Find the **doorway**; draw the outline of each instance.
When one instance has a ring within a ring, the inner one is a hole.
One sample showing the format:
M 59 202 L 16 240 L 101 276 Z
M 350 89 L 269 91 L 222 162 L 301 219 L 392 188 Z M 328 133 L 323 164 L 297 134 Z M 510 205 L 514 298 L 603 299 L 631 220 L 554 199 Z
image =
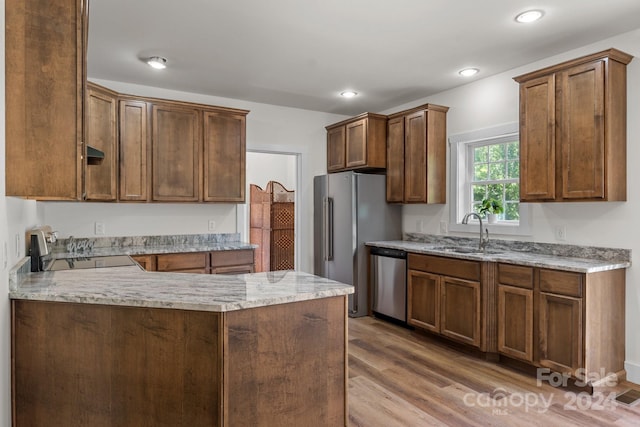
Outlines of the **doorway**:
M 276 181 L 281 184 L 287 189 L 294 192 L 294 246 L 295 250 L 294 263 L 294 268 L 298 270 L 300 255 L 299 229 L 300 225 L 299 216 L 299 204 L 300 172 L 301 153 L 275 152 L 247 150 L 246 159 L 246 202 L 239 211 L 241 218 L 237 218 L 242 241 L 250 242 L 250 185 L 254 184 L 264 189 L 269 181 Z

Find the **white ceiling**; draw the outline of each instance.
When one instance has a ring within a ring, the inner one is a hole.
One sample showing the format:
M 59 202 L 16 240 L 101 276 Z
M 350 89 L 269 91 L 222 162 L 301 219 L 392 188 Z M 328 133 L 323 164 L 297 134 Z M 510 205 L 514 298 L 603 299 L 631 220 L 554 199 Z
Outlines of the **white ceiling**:
M 634 0 L 239 0 L 90 0 L 88 77 L 133 83 L 271 104 L 356 116 L 363 111 L 378 112 L 494 74 L 640 27 L 640 0 Z M 537 23 L 526 25 L 515 23 L 514 18 L 517 13 L 531 8 L 544 9 L 545 17 Z M 154 71 L 141 60 L 153 55 L 165 56 L 168 61 L 166 71 Z M 480 73 L 473 78 L 463 78 L 456 72 L 470 66 L 480 68 Z M 343 99 L 338 94 L 347 88 L 359 92 L 357 98 Z

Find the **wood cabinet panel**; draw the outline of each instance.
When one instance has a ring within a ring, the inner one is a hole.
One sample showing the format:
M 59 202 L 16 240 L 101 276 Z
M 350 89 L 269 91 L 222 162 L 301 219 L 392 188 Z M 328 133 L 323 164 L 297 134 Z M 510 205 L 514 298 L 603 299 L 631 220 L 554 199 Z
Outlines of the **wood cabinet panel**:
M 405 172 L 405 202 L 422 202 L 426 200 L 427 147 L 426 146 L 426 111 L 422 111 L 405 116 Z
M 499 263 L 498 266 L 498 272 L 497 281 L 501 284 L 531 289 L 533 288 L 534 274 L 534 270 L 530 267 Z
M 388 120 L 389 124 L 387 146 L 388 150 L 387 173 L 387 202 L 416 203 L 446 203 L 446 114 L 449 108 L 430 104 L 426 104 L 418 107 L 391 115 Z
M 32 301 L 12 301 L 13 335 L 14 425 L 87 425 L 96 426 L 119 425 L 169 425 L 173 426 L 220 425 L 222 414 L 221 396 L 222 384 L 220 330 L 220 313 Z
M 551 369 L 557 372 L 566 372 L 575 373 L 578 368 L 584 367 L 584 351 L 583 316 L 582 312 L 583 306 L 582 299 L 571 297 L 540 292 L 539 325 L 540 365 Z
M 119 200 L 124 201 L 147 201 L 148 199 L 150 181 L 148 177 L 150 173 L 148 130 L 148 119 L 147 110 L 148 106 L 146 102 L 133 100 L 120 100 L 119 105 L 120 150 Z
M 254 259 L 254 249 L 249 249 L 247 250 L 235 250 L 215 251 L 211 252 L 211 267 L 217 267 L 230 266 L 246 264 L 252 264 Z
M 203 115 L 204 125 L 204 200 L 215 202 L 245 202 L 246 155 L 245 140 L 245 116 L 219 112 L 204 111 Z
M 190 201 L 194 202 L 200 199 L 201 122 L 199 111 L 193 108 L 185 108 L 172 105 L 154 104 L 152 108 L 152 150 L 153 154 L 152 173 L 153 201 Z
M 156 255 L 132 255 L 131 258 L 139 264 L 146 271 L 157 271 Z
M 480 317 L 481 313 L 480 306 L 480 282 L 464 280 L 443 276 L 441 279 L 441 328 L 440 333 L 445 336 L 464 343 L 477 347 L 481 345 L 481 337 L 480 333 L 481 321 Z
M 444 257 L 408 253 L 408 268 L 417 270 L 426 271 L 436 274 L 445 275 L 464 279 L 480 281 L 481 276 L 481 267 L 480 262 Z
M 226 313 L 226 325 L 230 332 L 225 346 L 225 372 L 236 373 L 225 378 L 225 384 L 228 388 L 228 417 L 225 425 L 243 427 L 264 425 L 283 426 L 347 426 L 346 395 L 346 298 L 325 298 L 291 304 L 283 304 L 247 310 L 239 310 Z M 266 385 L 269 391 L 263 392 Z
M 82 0 L 6 0 L 5 5 L 5 53 L 6 73 L 5 77 L 6 145 L 5 188 L 7 196 L 29 197 L 44 200 L 80 200 L 83 193 L 83 115 L 85 75 L 85 42 L 87 11 Z
M 404 202 L 404 158 L 405 154 L 404 129 L 404 117 L 397 117 L 388 120 L 387 141 L 387 162 L 386 185 L 386 198 L 387 202 Z
M 345 170 L 383 170 L 386 166 L 386 139 L 387 127 L 386 116 L 372 113 L 365 113 L 356 117 L 327 126 L 327 172 L 337 172 Z
M 440 333 L 440 276 L 419 271 L 412 270 L 408 270 L 407 283 L 407 316 L 409 324 L 418 327 L 434 332 Z
M 341 126 L 327 130 L 327 171 L 330 172 L 342 170 L 346 167 L 346 130 L 345 126 Z
M 558 74 L 559 83 L 561 88 L 560 122 L 561 144 L 562 198 L 567 199 L 604 198 L 604 148 L 605 144 L 604 103 L 605 94 L 604 87 L 604 67 L 602 61 L 597 61 L 571 68 Z
M 118 150 L 117 111 L 118 107 L 117 100 L 118 94 L 109 90 L 87 82 L 86 100 L 85 137 L 86 145 L 104 152 L 104 158 L 100 160 L 87 159 L 85 173 L 85 200 L 114 201 L 117 197 Z
M 609 201 L 626 201 L 626 66 L 633 57 L 615 49 L 609 49 L 513 78 L 520 84 L 520 123 L 521 201 L 571 201 L 578 200 Z
M 157 271 L 200 270 L 204 270 L 201 272 L 205 273 L 209 265 L 208 260 L 209 254 L 206 252 L 200 252 L 196 253 L 157 254 Z
M 555 75 L 549 75 L 521 84 L 520 89 L 520 200 L 555 200 L 556 149 L 555 130 Z
M 569 272 L 554 270 L 540 269 L 539 276 L 540 286 L 540 291 L 545 292 L 555 293 L 563 295 L 573 296 L 579 298 L 583 296 L 582 287 L 584 275 L 580 273 Z
M 533 362 L 533 333 L 534 327 L 533 294 L 533 290 L 498 284 L 498 351 L 509 356 L 530 362 Z
M 352 168 L 367 165 L 367 119 L 362 119 L 346 125 L 346 168 Z

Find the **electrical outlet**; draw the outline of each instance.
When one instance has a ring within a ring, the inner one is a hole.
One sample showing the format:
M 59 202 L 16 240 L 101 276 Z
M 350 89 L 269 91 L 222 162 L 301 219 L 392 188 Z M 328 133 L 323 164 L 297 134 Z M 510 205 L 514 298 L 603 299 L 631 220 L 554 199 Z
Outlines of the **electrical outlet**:
M 567 235 L 566 226 L 562 225 L 564 226 L 556 226 L 555 229 L 555 237 L 557 241 L 566 241 L 567 237 Z
M 446 221 L 440 221 L 440 231 L 442 234 L 446 234 L 448 231 L 448 225 Z
M 208 223 L 208 231 L 210 231 L 212 232 L 216 230 L 216 221 L 214 220 L 209 220 Z
M 15 257 L 16 259 L 20 258 L 21 252 L 21 245 L 20 234 L 16 234 L 15 237 Z
M 106 228 L 104 223 L 99 222 L 95 222 L 95 226 L 94 233 L 96 235 L 105 235 L 106 231 Z
M 423 221 L 422 219 L 417 221 L 417 232 L 423 233 L 424 231 L 424 219 Z

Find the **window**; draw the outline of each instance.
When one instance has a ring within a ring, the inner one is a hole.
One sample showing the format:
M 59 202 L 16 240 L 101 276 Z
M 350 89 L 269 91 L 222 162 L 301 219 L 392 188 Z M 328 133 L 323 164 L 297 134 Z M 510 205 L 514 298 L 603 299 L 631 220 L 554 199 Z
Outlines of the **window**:
M 528 204 L 520 203 L 519 198 L 519 146 L 518 123 L 508 124 L 449 137 L 451 148 L 451 180 L 450 195 L 451 205 L 449 230 L 477 232 L 477 220 L 475 226 L 460 224 L 464 215 L 469 212 L 478 212 L 483 199 L 492 198 L 501 201 L 505 211 L 498 216 L 498 223 L 488 225 L 489 230 L 498 234 L 511 234 L 524 235 L 530 233 L 529 214 L 530 208 Z
M 499 221 L 519 221 L 519 141 L 515 136 L 511 142 L 496 142 L 468 144 L 468 153 L 466 157 L 473 160 L 466 162 L 470 165 L 469 180 L 471 198 L 470 202 L 471 210 L 479 213 L 484 199 L 492 198 L 501 202 L 504 212 L 498 216 Z

